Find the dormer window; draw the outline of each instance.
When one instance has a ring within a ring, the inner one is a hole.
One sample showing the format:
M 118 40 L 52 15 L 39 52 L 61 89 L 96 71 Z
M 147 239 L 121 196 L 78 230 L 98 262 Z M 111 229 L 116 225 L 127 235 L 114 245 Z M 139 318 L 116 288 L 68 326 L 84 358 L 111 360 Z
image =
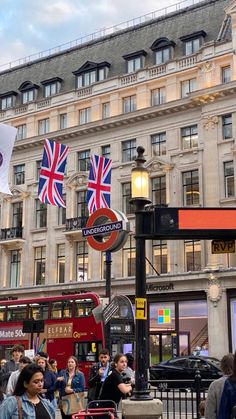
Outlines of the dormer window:
M 5 110 L 11 108 L 15 106 L 15 101 L 17 93 L 13 91 L 9 91 L 11 92 L 7 92 L 1 95 L 0 96 L 1 106 L 1 110 Z
M 20 87 L 19 88 L 20 93 L 21 91 L 22 99 L 22 104 L 25 104 L 34 101 L 36 98 L 37 91 L 39 87 L 39 86 L 29 81 L 25 81 L 27 82 L 22 83 Z
M 184 44 L 184 54 L 186 55 L 190 55 L 196 53 L 201 47 L 203 43 L 206 33 L 205 31 L 200 31 L 181 37 L 180 39 Z
M 62 79 L 58 77 L 55 77 L 50 79 L 42 81 L 41 83 L 44 87 L 44 97 L 46 98 L 55 95 L 60 91 Z
M 159 65 L 165 63 L 170 60 L 173 56 L 174 49 L 175 45 L 176 45 L 174 41 L 171 41 L 166 38 L 159 38 L 152 44 L 151 48 L 154 52 L 154 64 Z
M 147 54 L 148 53 L 144 50 L 140 50 L 129 54 L 124 55 L 123 58 L 126 60 L 127 64 L 127 73 L 132 73 L 137 71 L 144 67 L 144 58 Z
M 82 67 L 72 73 L 76 76 L 76 88 L 79 88 L 88 86 L 96 82 L 104 80 L 107 78 L 110 65 L 108 62 L 96 63 L 87 61 Z

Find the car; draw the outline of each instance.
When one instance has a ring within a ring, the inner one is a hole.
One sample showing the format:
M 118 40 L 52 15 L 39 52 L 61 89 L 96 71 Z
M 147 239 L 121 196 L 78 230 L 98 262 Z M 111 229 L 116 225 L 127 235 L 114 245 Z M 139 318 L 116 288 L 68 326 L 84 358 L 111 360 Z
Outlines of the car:
M 197 356 L 191 355 L 189 356 L 185 356 L 175 357 L 154 365 L 149 368 L 150 378 L 150 382 L 152 386 L 156 386 L 160 389 L 175 388 L 191 388 L 195 386 L 194 379 L 195 381 L 196 372 L 199 371 L 201 376 L 201 388 L 208 388 L 211 381 L 219 378 L 223 376 L 223 374 L 220 368 L 220 361 L 215 358 L 207 356 Z

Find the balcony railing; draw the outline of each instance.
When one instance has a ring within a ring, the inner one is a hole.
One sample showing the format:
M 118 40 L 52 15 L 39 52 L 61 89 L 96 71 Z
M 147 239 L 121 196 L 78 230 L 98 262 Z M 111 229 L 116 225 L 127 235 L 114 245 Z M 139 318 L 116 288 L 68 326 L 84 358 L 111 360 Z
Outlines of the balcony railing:
M 1 241 L 6 240 L 11 240 L 19 238 L 23 238 L 23 227 L 12 227 L 10 228 L 0 229 L 0 239 Z
M 87 216 L 83 216 L 81 217 L 77 217 L 69 219 L 66 219 L 66 231 L 80 230 L 85 227 L 87 222 L 88 218 Z

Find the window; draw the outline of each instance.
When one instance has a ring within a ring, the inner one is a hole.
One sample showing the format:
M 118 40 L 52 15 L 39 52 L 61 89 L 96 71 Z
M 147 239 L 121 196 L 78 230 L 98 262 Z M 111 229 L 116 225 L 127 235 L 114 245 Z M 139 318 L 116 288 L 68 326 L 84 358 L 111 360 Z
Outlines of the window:
M 60 283 L 64 283 L 65 281 L 65 244 L 58 244 L 57 247 L 57 282 Z
M 21 321 L 26 319 L 27 317 L 27 305 L 25 304 L 18 304 L 20 305 L 15 304 L 13 305 L 9 305 L 7 308 L 7 321 Z
M 155 64 L 158 65 L 162 64 L 170 60 L 171 56 L 171 52 L 169 47 L 167 47 L 156 51 L 155 54 Z
M 55 95 L 57 92 L 58 94 L 58 86 L 56 82 L 54 83 L 49 84 L 44 87 L 44 96 L 45 98 Z
M 198 129 L 197 125 L 193 125 L 193 126 L 186 127 L 181 129 L 181 131 L 182 145 L 183 149 L 190 149 L 198 146 Z
M 46 252 L 46 247 L 44 246 L 40 247 L 35 248 L 35 258 L 34 262 L 35 266 L 35 284 L 38 285 L 45 285 L 45 272 Z
M 155 134 L 151 136 L 152 154 L 153 156 L 157 156 L 166 155 L 166 133 L 164 132 L 156 134 Z
M 12 206 L 12 225 L 14 228 L 17 227 L 22 227 L 23 208 L 23 202 L 21 201 L 22 202 L 13 203 Z
M 24 92 L 22 92 L 22 104 L 24 104 L 34 101 L 35 97 L 35 90 L 33 89 L 29 89 L 31 90 L 28 90 Z
M 76 257 L 77 265 L 77 281 L 84 282 L 82 281 L 87 281 L 88 277 L 88 246 L 87 241 L 81 241 L 77 242 L 77 253 Z
M 29 318 L 36 320 L 47 320 L 49 317 L 49 303 L 47 302 L 43 302 L 37 303 L 33 302 L 35 303 L 29 304 Z
M 58 207 L 58 225 L 62 225 L 66 223 L 66 207 Z M 66 196 L 64 193 L 62 197 L 65 204 L 66 206 Z
M 196 78 L 191 79 L 187 80 L 181 82 L 181 97 L 187 97 L 189 93 L 194 92 L 196 89 L 197 91 L 197 82 Z
M 38 181 L 40 176 L 40 172 L 42 163 L 42 160 L 38 160 L 40 161 L 36 161 L 36 180 Z
M 82 74 L 77 75 L 77 88 L 85 87 L 90 85 L 96 82 L 101 81 L 106 79 L 108 75 L 108 66 L 106 67 L 100 68 L 85 72 Z
M 60 129 L 66 129 L 67 127 L 67 114 L 65 113 L 61 114 L 59 116 L 59 125 Z
M 225 193 L 225 197 L 227 198 L 234 197 L 235 195 L 234 175 L 234 166 L 233 161 L 227 161 L 229 162 L 224 162 L 224 175 Z
M 130 73 L 135 72 L 142 68 L 142 62 L 141 57 L 137 57 L 135 58 L 134 58 L 127 60 L 127 72 Z
M 87 217 L 89 216 L 88 207 L 86 199 L 87 191 L 85 190 L 83 191 L 81 191 L 77 192 L 77 217 Z
M 86 109 L 81 109 L 79 112 L 79 124 L 83 124 L 88 123 L 91 121 L 91 108 L 84 108 Z
M 225 66 L 227 67 L 222 67 L 222 82 L 223 84 L 228 83 L 231 81 L 231 67 L 229 66 Z
M 198 240 L 192 240 L 188 241 L 184 241 L 185 249 L 185 269 L 187 272 L 190 271 L 197 271 L 201 270 L 201 242 Z
M 102 146 L 101 150 L 102 152 L 102 156 L 108 158 L 110 158 L 111 154 L 111 152 L 110 145 L 104 145 L 106 146 Z
M 134 236 L 130 235 L 127 240 L 126 243 L 123 248 L 123 276 L 126 277 L 134 276 L 135 274 L 135 259 L 136 261 L 135 254 L 136 254 L 135 249 L 135 243 Z
M 131 96 L 123 98 L 123 113 L 127 113 L 136 111 L 136 96 L 134 95 L 132 96 Z
M 201 39 L 197 38 L 185 42 L 185 55 L 189 55 L 194 53 L 198 51 L 200 48 L 200 40 Z
M 25 139 L 27 136 L 27 128 L 26 124 L 21 124 L 23 125 L 20 125 L 16 127 L 17 129 L 17 138 L 15 139 L 20 140 Z
M 105 119 L 103 118 L 108 118 L 110 115 L 110 103 L 108 102 L 104 103 L 102 105 L 102 118 Z
M 232 137 L 232 116 L 233 115 L 230 114 L 222 116 L 222 125 L 223 135 L 223 139 L 231 139 Z
M 194 170 L 186 172 L 185 172 L 181 175 L 183 175 L 183 201 L 184 205 L 188 206 L 191 205 L 199 205 L 200 201 L 199 182 L 198 170 Z
M 13 171 L 14 169 L 14 184 L 16 185 L 20 185 L 25 183 L 25 165 L 23 164 L 19 165 L 14 166 Z
M 72 316 L 72 304 L 73 304 L 72 300 L 65 300 L 63 301 L 53 301 L 51 305 L 51 318 L 54 319 L 58 319 L 71 318 Z
M 164 87 L 156 89 L 155 89 L 151 91 L 151 106 L 159 105 L 165 103 L 166 101 L 166 88 Z
M 43 203 L 38 199 L 36 199 L 36 228 L 43 228 L 47 226 L 47 205 Z
M 10 288 L 15 288 L 19 287 L 20 283 L 20 271 L 21 255 L 20 250 L 12 250 L 11 252 L 11 256 L 10 275 Z
M 158 176 L 160 177 L 153 178 L 152 181 L 152 201 L 154 205 L 165 205 L 166 203 L 166 176 Z
M 153 240 L 152 243 L 152 265 L 154 266 L 155 270 L 153 269 L 151 274 L 154 275 L 156 274 L 155 269 L 159 274 L 162 274 L 167 273 L 167 246 L 167 242 L 162 240 Z
M 134 206 L 130 204 L 131 194 L 131 182 L 127 182 L 122 184 L 122 210 L 124 214 L 130 214 L 134 213 Z
M 38 134 L 41 135 L 45 134 L 49 132 L 49 118 L 48 118 L 38 121 Z
M 89 171 L 90 165 L 90 150 L 85 150 L 83 151 L 78 153 L 78 171 Z
M 15 97 L 16 93 L 11 95 L 2 96 L 1 101 L 1 110 L 5 110 L 11 108 L 15 106 Z
M 129 140 L 122 142 L 122 162 L 128 162 L 134 160 L 136 157 L 136 139 L 131 139 L 133 140 Z

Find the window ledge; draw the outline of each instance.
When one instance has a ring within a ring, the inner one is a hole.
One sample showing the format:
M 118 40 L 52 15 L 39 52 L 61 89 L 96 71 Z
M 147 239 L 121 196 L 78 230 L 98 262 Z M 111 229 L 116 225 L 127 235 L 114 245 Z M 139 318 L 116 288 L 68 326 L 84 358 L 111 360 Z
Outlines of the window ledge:
M 47 232 L 48 228 L 47 230 L 47 227 L 42 227 L 40 228 L 41 227 L 33 229 L 31 231 L 32 234 L 37 233 Z

